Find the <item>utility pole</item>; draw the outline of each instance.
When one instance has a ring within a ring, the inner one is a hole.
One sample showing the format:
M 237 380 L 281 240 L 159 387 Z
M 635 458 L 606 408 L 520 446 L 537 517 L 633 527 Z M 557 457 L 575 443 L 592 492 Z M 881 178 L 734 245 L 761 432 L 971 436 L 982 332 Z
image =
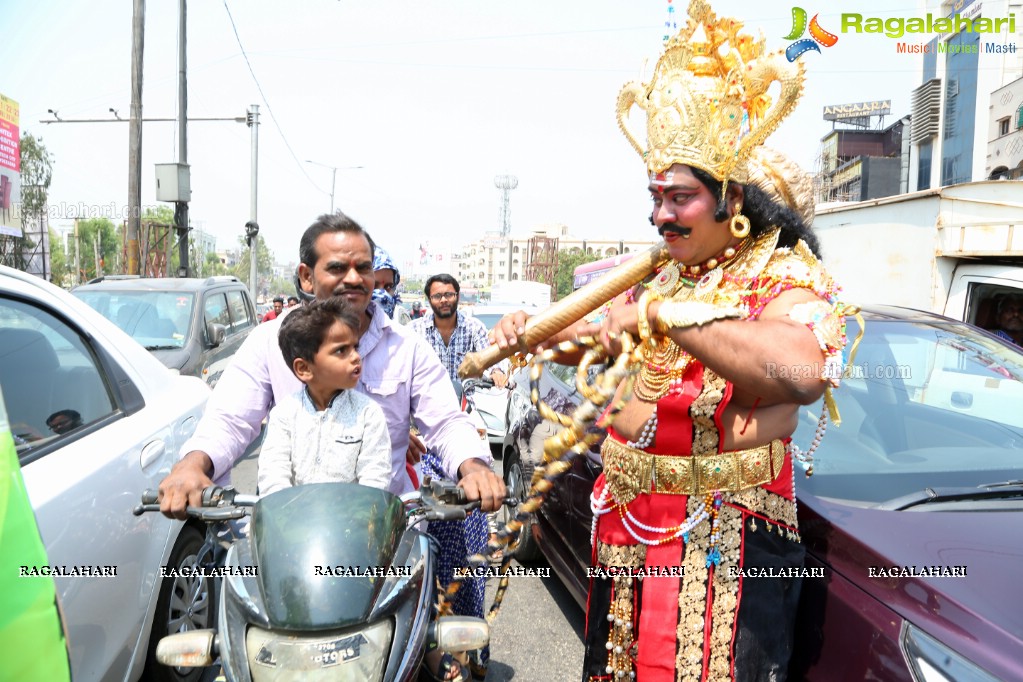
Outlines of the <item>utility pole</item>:
M 187 84 L 186 53 L 186 0 L 179 0 L 178 90 L 179 109 L 178 116 L 178 164 L 187 168 Z M 182 277 L 189 277 L 188 210 L 188 201 L 175 201 L 175 220 L 179 241 L 178 245 L 179 265 L 177 276 Z
M 251 129 L 251 174 L 250 197 L 250 219 L 245 225 L 250 253 L 250 280 L 249 284 L 250 292 L 254 300 L 258 299 L 257 278 L 258 240 L 259 227 L 257 220 L 258 176 L 258 105 L 251 105 L 248 115 L 247 124 Z
M 127 274 L 140 274 L 140 254 L 139 243 L 141 199 L 142 93 L 145 0 L 133 0 L 131 84 L 131 105 L 129 131 L 128 214 L 127 227 Z
M 79 219 L 75 217 L 74 230 L 75 262 L 75 273 L 74 280 L 76 285 L 81 284 L 81 269 L 80 252 L 79 229 Z

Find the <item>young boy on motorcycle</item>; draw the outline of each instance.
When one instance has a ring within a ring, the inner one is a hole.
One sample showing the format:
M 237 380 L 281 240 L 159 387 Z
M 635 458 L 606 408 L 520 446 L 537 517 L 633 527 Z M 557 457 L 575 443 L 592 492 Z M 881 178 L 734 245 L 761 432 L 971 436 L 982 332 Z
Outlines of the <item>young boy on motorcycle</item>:
M 305 387 L 283 400 L 270 411 L 265 438 L 259 457 L 258 487 L 263 496 L 291 486 L 320 482 L 352 482 L 381 489 L 387 489 L 391 471 L 389 434 L 382 409 L 369 398 L 355 391 L 361 372 L 361 359 L 357 349 L 360 334 L 358 317 L 341 298 L 330 298 L 295 309 L 284 319 L 277 338 L 285 361 Z

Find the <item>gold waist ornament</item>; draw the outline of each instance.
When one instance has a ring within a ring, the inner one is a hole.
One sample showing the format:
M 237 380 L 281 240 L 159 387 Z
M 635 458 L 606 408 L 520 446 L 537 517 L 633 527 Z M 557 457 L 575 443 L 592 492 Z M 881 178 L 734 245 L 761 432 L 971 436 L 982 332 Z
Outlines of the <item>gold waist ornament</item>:
M 766 445 L 730 452 L 685 456 L 656 455 L 628 446 L 610 437 L 605 440 L 601 449 L 605 478 L 616 503 L 627 504 L 640 494 L 652 492 L 679 495 L 700 495 L 715 491 L 738 492 L 773 481 L 782 469 L 787 448 L 782 440 L 775 440 Z

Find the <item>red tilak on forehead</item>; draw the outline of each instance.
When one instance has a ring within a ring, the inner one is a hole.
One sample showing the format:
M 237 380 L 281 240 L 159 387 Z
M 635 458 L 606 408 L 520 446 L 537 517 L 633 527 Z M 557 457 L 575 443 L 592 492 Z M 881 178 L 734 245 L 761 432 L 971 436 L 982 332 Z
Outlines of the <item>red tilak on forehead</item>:
M 650 179 L 651 191 L 662 193 L 664 188 L 670 185 L 673 181 L 673 172 L 670 170 L 654 174 L 651 174 Z

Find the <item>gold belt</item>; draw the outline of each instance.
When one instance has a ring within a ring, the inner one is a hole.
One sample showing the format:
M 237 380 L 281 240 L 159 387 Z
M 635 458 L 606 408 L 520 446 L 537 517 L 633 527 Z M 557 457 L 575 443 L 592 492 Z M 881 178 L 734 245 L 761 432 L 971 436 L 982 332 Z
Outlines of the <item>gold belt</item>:
M 698 495 L 714 491 L 735 492 L 761 485 L 774 480 L 784 464 L 786 445 L 780 440 L 774 440 L 770 444 L 743 450 L 703 455 L 681 456 L 656 455 L 634 448 L 609 437 L 604 440 L 601 450 L 605 477 L 610 491 L 617 503 L 628 504 L 641 493 L 659 493 L 681 495 Z

